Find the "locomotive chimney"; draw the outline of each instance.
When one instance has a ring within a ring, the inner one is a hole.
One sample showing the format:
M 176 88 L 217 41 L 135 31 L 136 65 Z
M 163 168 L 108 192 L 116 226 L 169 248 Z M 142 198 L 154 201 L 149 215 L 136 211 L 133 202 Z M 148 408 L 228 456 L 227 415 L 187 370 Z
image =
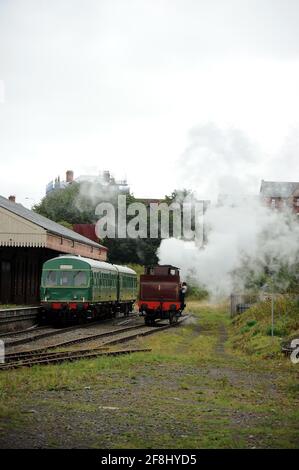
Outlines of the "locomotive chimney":
M 15 203 L 16 201 L 16 196 L 14 195 L 10 195 L 8 199 L 10 200 L 8 201 Z
M 69 183 L 73 182 L 74 176 L 74 172 L 72 170 L 68 170 L 66 173 L 66 182 Z

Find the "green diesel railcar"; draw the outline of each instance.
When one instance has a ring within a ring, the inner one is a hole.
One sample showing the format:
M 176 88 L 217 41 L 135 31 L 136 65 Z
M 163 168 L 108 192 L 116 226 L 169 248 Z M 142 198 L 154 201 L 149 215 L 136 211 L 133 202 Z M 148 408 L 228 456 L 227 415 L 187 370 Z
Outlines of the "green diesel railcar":
M 129 314 L 137 297 L 137 273 L 128 267 L 114 265 L 78 256 L 69 255 L 54 258 L 44 263 L 42 273 L 40 296 L 41 300 L 41 321 L 83 321 L 120 313 Z

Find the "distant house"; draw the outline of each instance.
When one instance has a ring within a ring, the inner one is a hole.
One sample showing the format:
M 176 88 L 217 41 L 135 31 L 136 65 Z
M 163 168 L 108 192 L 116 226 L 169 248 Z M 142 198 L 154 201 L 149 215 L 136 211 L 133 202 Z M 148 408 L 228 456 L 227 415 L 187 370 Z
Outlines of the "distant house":
M 47 195 L 58 189 L 64 189 L 73 184 L 80 183 L 84 183 L 87 185 L 93 185 L 95 190 L 98 186 L 99 191 L 104 191 L 107 195 L 120 194 L 129 194 L 130 190 L 129 186 L 126 180 L 117 180 L 111 175 L 109 171 L 104 171 L 97 175 L 82 175 L 74 179 L 74 172 L 71 170 L 66 171 L 66 172 L 66 180 L 61 180 L 59 175 L 53 182 L 53 180 L 48 183 L 46 187 L 46 195 Z
M 0 303 L 27 304 L 38 304 L 41 269 L 43 262 L 60 254 L 73 254 L 104 261 L 107 259 L 107 248 L 92 240 L 34 212 L 15 202 L 13 195 L 8 200 L 0 195 Z
M 165 202 L 165 199 L 149 198 L 135 198 L 135 202 L 144 204 L 147 208 L 150 208 L 150 205 L 153 204 L 159 204 Z
M 295 213 L 299 214 L 299 182 L 280 182 L 266 181 L 262 180 L 261 185 L 260 192 L 260 196 L 266 205 L 274 209 L 282 209 L 288 207 L 292 209 Z

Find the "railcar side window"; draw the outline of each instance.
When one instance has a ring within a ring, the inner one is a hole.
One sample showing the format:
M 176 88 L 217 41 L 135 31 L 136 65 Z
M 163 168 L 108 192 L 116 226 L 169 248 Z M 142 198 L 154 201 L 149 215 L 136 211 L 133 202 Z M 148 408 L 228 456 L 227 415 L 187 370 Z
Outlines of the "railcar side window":
M 83 287 L 87 285 L 87 273 L 82 271 L 79 271 L 74 274 L 74 286 L 79 287 Z
M 49 287 L 58 285 L 57 284 L 57 272 L 55 271 L 49 271 L 46 273 L 45 280 L 45 286 Z
M 60 285 L 63 286 L 68 286 L 68 287 L 72 286 L 73 282 L 73 273 L 71 272 L 63 271 L 62 273 L 61 271 L 60 281 Z

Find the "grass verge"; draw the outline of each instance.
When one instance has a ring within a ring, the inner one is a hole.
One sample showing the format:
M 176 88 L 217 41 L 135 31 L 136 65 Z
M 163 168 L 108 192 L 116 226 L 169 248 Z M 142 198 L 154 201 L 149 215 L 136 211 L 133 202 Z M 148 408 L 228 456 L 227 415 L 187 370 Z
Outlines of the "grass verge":
M 92 360 L 83 360 L 73 363 L 4 372 L 0 374 L 0 447 L 131 448 L 216 448 L 288 447 L 295 448 L 299 446 L 299 410 L 298 368 L 287 359 L 266 360 L 255 355 L 247 356 L 242 349 L 231 350 L 230 345 L 234 333 L 225 305 L 217 306 L 196 302 L 189 302 L 188 309 L 193 312 L 193 317 L 185 325 L 134 341 L 134 346 L 151 347 L 153 352 L 117 357 L 103 357 Z

